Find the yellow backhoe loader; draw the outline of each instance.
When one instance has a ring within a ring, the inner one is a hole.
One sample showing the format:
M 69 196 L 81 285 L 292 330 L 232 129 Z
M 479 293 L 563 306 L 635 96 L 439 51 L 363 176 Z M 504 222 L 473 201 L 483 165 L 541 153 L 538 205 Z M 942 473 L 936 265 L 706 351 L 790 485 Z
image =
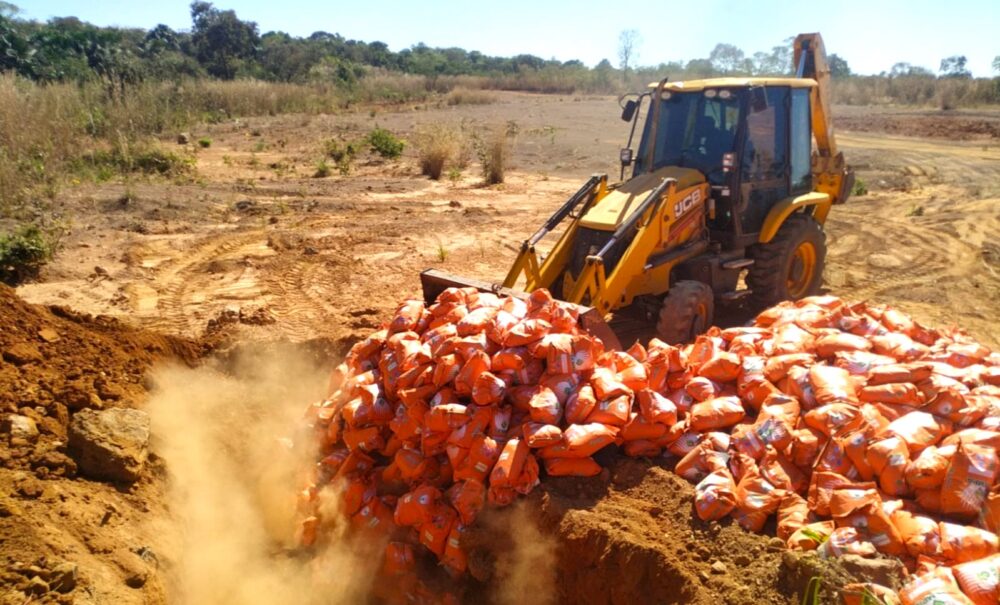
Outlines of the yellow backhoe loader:
M 421 275 L 425 298 L 432 300 L 447 286 L 470 286 L 497 291 L 526 292 L 548 287 L 555 297 L 580 306 L 581 324 L 612 347 L 620 345 L 605 321 L 616 311 L 639 308 L 656 326 L 656 336 L 670 343 L 689 341 L 712 323 L 715 305 L 743 300 L 755 309 L 814 294 L 820 286 L 826 249 L 823 226 L 833 204 L 845 203 L 855 180 L 836 145 L 829 102 L 829 70 L 820 34 L 799 34 L 794 43 L 795 77 L 733 77 L 651 84 L 650 90 L 623 98 L 622 119 L 632 123 L 628 144 L 621 152 L 621 179 L 631 167 L 631 178 L 612 184 L 606 175 L 594 175 L 525 242 L 502 284 L 492 284 L 428 270 Z M 562 234 L 543 258 L 536 247 L 541 240 L 565 223 Z M 649 100 L 637 153 L 631 149 L 643 102 Z

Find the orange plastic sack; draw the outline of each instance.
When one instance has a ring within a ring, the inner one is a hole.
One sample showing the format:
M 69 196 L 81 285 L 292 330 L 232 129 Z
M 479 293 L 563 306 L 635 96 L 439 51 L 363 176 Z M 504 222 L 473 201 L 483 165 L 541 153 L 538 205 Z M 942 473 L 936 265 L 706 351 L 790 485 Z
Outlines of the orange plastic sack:
M 951 432 L 951 423 L 946 420 L 940 420 L 925 412 L 915 411 L 907 414 L 891 422 L 886 430 L 887 434 L 900 437 L 907 445 L 911 453 L 918 453 L 928 446 L 935 444 Z
M 587 418 L 587 422 L 592 423 L 600 423 L 619 427 L 623 426 L 628 422 L 632 401 L 632 395 L 622 395 L 609 399 L 600 400 Z
M 544 459 L 553 458 L 581 458 L 588 457 L 604 447 L 614 442 L 618 434 L 617 428 L 599 423 L 591 423 L 580 425 L 570 425 L 563 432 L 563 443 L 538 450 L 539 457 Z
M 970 526 L 954 524 L 942 521 L 939 526 L 939 532 L 941 544 L 941 556 L 950 561 L 956 563 L 976 560 L 997 553 L 998 547 L 998 536 L 991 532 Z
M 393 318 L 390 322 L 388 330 L 390 334 L 393 333 L 411 331 L 416 329 L 423 315 L 425 308 L 424 301 L 412 299 L 403 302 L 397 309 Z
M 456 403 L 451 403 L 431 407 L 423 416 L 424 427 L 433 432 L 443 432 L 448 433 L 469 421 L 472 416 L 471 411 L 464 405 Z
M 625 395 L 632 396 L 632 390 L 619 380 L 616 375 L 611 369 L 603 367 L 598 367 L 593 371 L 590 381 L 597 399 L 601 401 Z
M 877 386 L 867 386 L 861 389 L 859 396 L 860 400 L 866 402 L 877 402 L 895 405 L 917 406 L 923 403 L 923 395 L 919 389 L 913 383 L 891 383 Z
M 764 375 L 764 369 L 766 361 L 764 357 L 753 355 L 747 355 L 740 359 L 740 370 L 736 382 L 737 394 L 745 403 L 750 405 L 755 410 L 759 409 L 765 399 L 771 395 L 780 392 Z
M 906 481 L 905 472 L 910 462 L 909 451 L 906 444 L 900 438 L 892 437 L 869 444 L 866 460 L 874 472 L 878 475 L 880 488 L 887 494 L 893 496 L 904 496 L 909 494 L 909 487 Z
M 934 446 L 929 446 L 922 451 L 908 466 L 906 470 L 906 480 L 911 487 L 917 489 L 935 489 L 940 487 L 948 469 L 949 461 L 955 450 L 955 446 L 938 447 Z
M 861 411 L 857 406 L 846 403 L 830 403 L 808 411 L 802 417 L 803 424 L 827 436 L 832 436 L 841 434 L 847 429 L 855 427 L 861 417 Z
M 706 361 L 697 371 L 698 375 L 719 382 L 727 382 L 736 380 L 740 373 L 741 369 L 741 360 L 737 355 L 723 351 L 718 351 L 715 355 Z
M 593 369 L 599 352 L 596 342 L 588 336 L 580 335 L 561 334 L 557 345 L 550 346 L 547 355 L 547 361 L 548 371 L 552 373 L 566 373 L 581 372 Z
M 933 366 L 926 363 L 915 362 L 911 363 L 884 365 L 872 368 L 867 377 L 867 385 L 872 386 L 895 383 L 918 383 L 928 379 L 933 371 Z
M 484 332 L 488 324 L 500 309 L 488 307 L 481 307 L 470 311 L 457 322 L 456 326 L 458 335 L 462 337 Z
M 451 532 L 452 528 L 458 521 L 456 512 L 449 506 L 442 504 L 437 507 L 431 520 L 422 524 L 418 529 L 421 543 L 440 559 L 444 554 L 447 539 Z
M 379 427 L 368 427 L 359 429 L 348 429 L 343 432 L 342 439 L 349 449 L 354 450 L 358 449 L 365 452 L 373 452 L 382 449 L 386 443 Z
M 702 521 L 719 520 L 730 514 L 736 504 L 736 485 L 729 471 L 724 468 L 710 473 L 695 486 L 695 496 L 694 505 L 696 513 Z
M 482 373 L 490 370 L 490 359 L 488 355 L 481 351 L 473 351 L 461 369 L 454 382 L 456 393 L 461 396 L 471 396 L 478 377 Z
M 544 463 L 547 474 L 551 476 L 567 476 L 590 477 L 600 474 L 602 468 L 591 457 L 583 457 L 581 458 L 554 458 L 544 459 Z
M 776 512 L 784 495 L 784 491 L 776 489 L 772 484 L 755 472 L 747 472 L 736 486 L 736 507 L 733 513 L 733 517 L 744 529 L 757 533 L 761 532 L 769 516 Z
M 532 423 L 523 424 L 523 433 L 526 444 L 530 448 L 542 448 L 562 442 L 562 432 L 559 427 L 551 424 Z
M 509 327 L 506 331 L 502 344 L 507 347 L 513 347 L 527 345 L 542 339 L 552 328 L 550 323 L 541 319 L 525 319 Z
M 376 497 L 371 499 L 361 507 L 361 509 L 351 518 L 352 524 L 356 531 L 363 531 L 381 533 L 388 536 L 395 529 L 393 509 L 387 506 L 380 498 Z
M 848 403 L 857 405 L 859 402 L 856 391 L 856 386 L 850 375 L 846 370 L 835 366 L 813 365 L 809 371 L 809 378 L 816 401 L 820 404 L 839 403 Z
M 972 444 L 961 444 L 957 449 L 952 459 L 942 485 L 941 494 L 941 508 L 943 513 L 956 516 L 970 518 L 981 513 L 990 490 L 997 478 L 998 470 L 998 461 L 995 449 Z
M 956 565 L 952 568 L 953 574 L 962 592 L 977 605 L 995 605 L 1000 599 L 1000 555 L 993 555 L 985 558 Z
M 529 402 L 530 418 L 535 422 L 545 424 L 558 424 L 563 414 L 562 406 L 556 393 L 547 387 L 543 387 L 536 392 Z
M 651 458 L 662 454 L 662 447 L 655 441 L 644 440 L 626 441 L 623 448 L 626 456 L 634 458 Z
M 472 441 L 467 455 L 463 459 L 461 464 L 454 469 L 454 481 L 473 479 L 482 482 L 486 480 L 501 452 L 501 448 L 493 438 L 487 435 L 479 434 Z
M 700 442 L 680 459 L 675 466 L 674 473 L 690 482 L 695 483 L 700 481 L 707 475 L 715 471 L 726 469 L 730 456 L 724 451 L 717 450 L 713 441 L 705 439 Z
M 798 366 L 805 368 L 812 365 L 815 360 L 814 355 L 807 353 L 791 353 L 787 354 L 773 356 L 767 359 L 764 368 L 764 375 L 766 379 L 776 384 L 786 377 L 792 367 Z
M 433 486 L 421 486 L 402 496 L 397 503 L 394 515 L 394 522 L 401 527 L 414 526 L 429 522 L 441 497 L 441 492 Z
M 780 501 L 777 513 L 777 537 L 786 542 L 796 532 L 806 525 L 811 517 L 807 501 L 801 496 L 793 491 L 786 491 Z
M 503 398 L 507 385 L 503 380 L 492 373 L 487 371 L 480 374 L 475 381 L 472 391 L 472 398 L 475 403 L 482 406 L 499 404 Z
M 846 370 L 853 376 L 867 376 L 872 369 L 884 365 L 895 364 L 896 360 L 891 357 L 876 354 L 864 351 L 842 351 L 836 353 L 834 365 L 842 368 Z
M 664 424 L 647 421 L 641 413 L 633 412 L 630 416 L 629 421 L 624 425 L 620 434 L 621 438 L 626 442 L 644 440 L 651 441 L 655 441 L 661 438 L 667 432 L 667 426 Z
M 810 409 L 814 408 L 818 405 L 810 379 L 810 370 L 799 366 L 794 366 L 789 371 L 787 376 L 777 385 L 782 392 L 795 398 L 801 403 L 803 409 Z
M 671 426 L 677 422 L 678 412 L 676 404 L 671 400 L 650 389 L 645 389 L 640 391 L 636 395 L 641 415 L 647 422 L 654 423 L 659 423 L 665 426 Z
M 1000 493 L 993 492 L 988 495 L 986 503 L 984 507 L 982 523 L 990 531 L 996 533 L 1000 532 Z
M 389 542 L 386 547 L 382 571 L 383 574 L 390 577 L 400 576 L 414 571 L 415 567 L 415 558 L 413 547 L 409 544 L 401 542 Z
M 939 523 L 930 517 L 913 513 L 900 509 L 893 512 L 890 517 L 904 544 L 908 553 L 914 557 L 921 555 L 934 556 L 938 553 L 940 546 Z
M 587 418 L 593 411 L 597 403 L 593 389 L 589 384 L 585 384 L 567 398 L 564 416 L 567 424 L 578 424 L 585 423 Z
M 719 397 L 706 401 L 699 402 L 691 406 L 688 418 L 689 427 L 695 431 L 705 431 L 728 428 L 738 423 L 745 417 L 745 411 L 739 397 Z
M 867 582 L 865 583 L 853 583 L 845 584 L 839 591 L 843 601 L 843 605 L 870 605 L 874 602 L 883 605 L 900 605 L 901 602 L 895 590 L 878 584 Z
M 809 523 L 798 529 L 790 535 L 786 541 L 787 548 L 791 550 L 808 551 L 815 550 L 828 539 L 835 529 L 835 523 L 831 520 Z
M 447 492 L 448 500 L 457 512 L 462 524 L 471 525 L 485 504 L 486 496 L 486 488 L 483 483 L 470 479 L 464 481 L 456 482 Z
M 512 487 L 522 472 L 525 462 L 529 456 L 528 445 L 521 439 L 511 439 L 504 446 L 490 475 L 490 485 L 498 487 Z
M 964 595 L 952 579 L 948 576 L 943 576 L 935 574 L 925 574 L 904 585 L 899 594 L 902 605 L 975 605 L 969 598 Z
M 688 381 L 684 386 L 685 390 L 694 400 L 699 402 L 708 400 L 718 396 L 722 393 L 722 386 L 709 378 L 703 377 L 695 377 Z
M 866 557 L 874 556 L 877 552 L 875 546 L 870 542 L 863 540 L 855 527 L 846 526 L 835 529 L 830 535 L 828 539 L 817 548 L 817 553 L 824 557 L 832 558 L 850 554 Z
M 444 551 L 440 559 L 441 563 L 450 574 L 454 577 L 460 576 L 466 571 L 468 563 L 467 554 L 461 545 L 461 539 L 466 527 L 460 522 L 455 522 L 452 527 L 445 544 Z
M 825 335 L 815 340 L 815 351 L 818 356 L 824 358 L 833 358 L 837 352 L 858 351 L 869 351 L 873 345 L 864 337 L 838 331 L 838 332 Z

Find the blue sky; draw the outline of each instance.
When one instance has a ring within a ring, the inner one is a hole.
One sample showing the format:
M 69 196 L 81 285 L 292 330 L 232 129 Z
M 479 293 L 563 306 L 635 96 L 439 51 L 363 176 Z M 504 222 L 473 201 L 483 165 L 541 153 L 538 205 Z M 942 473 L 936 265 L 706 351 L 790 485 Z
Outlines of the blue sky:
M 968 66 L 976 76 L 991 76 L 993 58 L 1000 55 L 1000 0 L 838 0 L 822 2 L 763 0 L 695 0 L 681 3 L 664 0 L 613 3 L 587 0 L 505 0 L 497 1 L 425 0 L 421 1 L 217 0 L 217 7 L 235 9 L 241 18 L 256 21 L 262 32 L 280 30 L 299 36 L 322 30 L 365 41 L 381 40 L 397 51 L 422 41 L 431 46 L 456 46 L 502 56 L 524 53 L 562 60 L 577 58 L 592 66 L 605 57 L 617 65 L 617 40 L 620 30 L 632 28 L 640 31 L 639 63 L 648 64 L 705 57 L 717 42 L 733 43 L 750 55 L 755 51 L 766 50 L 799 32 L 821 31 L 828 50 L 846 58 L 854 72 L 877 73 L 902 60 L 937 71 L 941 58 L 962 53 L 968 57 Z M 26 17 L 43 20 L 56 16 L 76 16 L 95 24 L 150 27 L 162 22 L 178 30 L 191 26 L 186 0 L 14 0 Z

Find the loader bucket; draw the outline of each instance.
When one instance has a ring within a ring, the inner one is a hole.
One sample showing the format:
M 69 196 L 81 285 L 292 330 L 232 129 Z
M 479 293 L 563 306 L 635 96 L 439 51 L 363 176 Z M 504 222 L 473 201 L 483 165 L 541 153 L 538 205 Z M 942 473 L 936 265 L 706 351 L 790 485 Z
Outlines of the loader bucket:
M 499 285 L 480 280 L 453 275 L 433 269 L 427 269 L 420 274 L 422 288 L 425 302 L 430 305 L 445 289 L 452 287 L 472 287 L 484 292 L 491 292 L 500 296 L 512 296 L 520 298 L 527 298 L 528 294 L 522 291 L 506 288 Z M 608 350 L 623 350 L 618 338 L 598 311 L 593 308 L 566 302 L 559 303 L 577 310 L 580 327 L 589 334 L 600 339 Z

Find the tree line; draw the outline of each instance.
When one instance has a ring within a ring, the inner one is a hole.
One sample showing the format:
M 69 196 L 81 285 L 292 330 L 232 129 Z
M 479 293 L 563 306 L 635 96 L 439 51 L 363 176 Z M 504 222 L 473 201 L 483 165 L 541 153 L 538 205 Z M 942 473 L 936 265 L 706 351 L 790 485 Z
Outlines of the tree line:
M 158 81 L 208 77 L 223 80 L 245 78 L 294 83 L 321 82 L 349 86 L 373 71 L 382 70 L 430 77 L 467 75 L 496 77 L 544 71 L 570 74 L 595 73 L 610 83 L 615 68 L 607 58 L 591 69 L 578 60 L 559 61 L 526 54 L 502 58 L 460 48 L 435 48 L 422 43 L 396 52 L 380 41 L 369 42 L 347 39 L 339 34 L 318 31 L 304 38 L 281 32 L 260 33 L 257 23 L 240 19 L 235 11 L 216 8 L 212 3 L 196 0 L 190 5 L 191 31 L 177 31 L 161 24 L 147 30 L 136 28 L 98 27 L 73 17 L 54 18 L 44 23 L 19 18 L 17 6 L 0 0 L 0 72 L 11 72 L 38 82 L 54 82 L 100 80 L 117 89 L 144 80 Z M 723 75 L 782 75 L 792 73 L 791 38 L 769 50 L 748 55 L 734 45 L 719 43 L 707 57 L 635 68 L 640 42 L 637 32 L 628 29 L 620 34 L 618 72 L 626 82 L 629 74 L 654 78 L 658 74 L 691 77 Z M 902 61 L 880 76 L 971 79 L 964 55 L 943 58 L 938 73 Z M 834 53 L 828 57 L 834 79 L 853 75 L 847 61 Z M 1000 55 L 993 62 L 994 69 L 1000 74 Z

